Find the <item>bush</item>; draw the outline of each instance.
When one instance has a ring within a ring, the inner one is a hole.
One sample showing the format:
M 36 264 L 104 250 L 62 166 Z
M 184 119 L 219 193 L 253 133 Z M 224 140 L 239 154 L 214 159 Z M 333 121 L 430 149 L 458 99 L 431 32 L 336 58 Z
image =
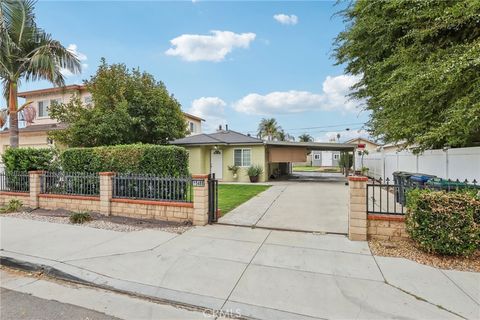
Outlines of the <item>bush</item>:
M 7 172 L 26 172 L 34 170 L 54 170 L 58 168 L 58 162 L 57 151 L 52 148 L 43 148 L 39 149 L 31 148 L 8 148 L 2 156 L 3 163 L 5 164 L 5 168 Z
M 62 168 L 66 172 L 105 172 L 134 173 L 145 173 L 163 176 L 171 176 L 175 177 L 188 175 L 188 154 L 185 148 L 174 146 L 169 146 L 137 144 L 131 145 L 123 145 L 87 148 L 72 148 L 64 150 L 60 156 Z
M 6 213 L 17 212 L 21 209 L 23 205 L 22 201 L 21 201 L 17 199 L 13 199 L 9 201 L 9 203 L 5 206 L 0 208 L 0 213 Z
M 249 167 L 247 172 L 248 176 L 253 177 L 260 176 L 263 172 L 263 168 L 261 166 L 257 165 L 253 165 Z
M 77 213 L 72 213 L 69 218 L 70 222 L 74 224 L 82 224 L 84 223 L 92 220 L 90 213 L 86 212 L 75 212 Z
M 480 243 L 480 226 L 475 221 L 475 217 L 480 209 L 480 201 L 468 192 L 450 192 L 412 189 L 407 193 L 407 201 L 406 230 L 419 247 L 426 252 L 447 255 L 470 255 L 475 251 Z

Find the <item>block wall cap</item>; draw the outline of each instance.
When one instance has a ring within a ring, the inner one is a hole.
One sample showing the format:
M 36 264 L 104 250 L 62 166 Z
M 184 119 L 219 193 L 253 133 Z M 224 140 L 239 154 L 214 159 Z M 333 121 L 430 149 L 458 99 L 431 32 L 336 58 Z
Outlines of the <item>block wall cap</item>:
M 47 171 L 39 170 L 31 170 L 33 171 L 28 171 L 29 174 L 43 174 Z
M 208 174 L 193 174 L 192 177 L 194 179 L 206 179 L 208 178 Z
M 29 192 L 16 192 L 2 191 L 4 192 L 0 192 L 0 195 L 15 196 L 28 196 L 30 195 Z
M 368 177 L 362 176 L 349 176 L 348 179 L 350 181 L 366 181 L 364 182 L 368 181 Z
M 39 194 L 38 196 L 41 198 L 49 198 L 66 199 L 79 200 L 83 200 L 100 201 L 100 197 L 98 196 L 88 196 L 72 195 L 52 194 Z
M 100 172 L 99 175 L 102 176 L 114 176 L 115 174 L 115 172 Z
M 380 214 L 379 214 L 368 214 L 367 217 L 368 220 L 376 220 L 389 221 L 393 221 L 404 222 L 405 220 L 405 216 L 401 215 Z

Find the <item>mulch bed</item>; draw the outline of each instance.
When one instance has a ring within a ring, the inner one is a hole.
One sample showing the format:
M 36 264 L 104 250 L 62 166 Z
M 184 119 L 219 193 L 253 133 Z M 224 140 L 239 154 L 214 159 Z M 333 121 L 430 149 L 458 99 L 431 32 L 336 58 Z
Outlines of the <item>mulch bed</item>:
M 128 217 L 112 216 L 107 216 L 94 212 L 90 212 L 93 221 L 86 222 L 80 225 L 90 227 L 118 231 L 126 232 L 143 230 L 144 229 L 157 229 L 168 232 L 178 233 L 182 233 L 190 229 L 192 226 L 190 222 L 182 223 L 149 219 L 137 219 Z M 72 224 L 69 220 L 69 218 L 72 213 L 71 211 L 61 209 L 53 210 L 37 209 L 32 211 L 28 210 L 21 212 L 6 214 L 3 215 L 5 216 L 42 221 L 67 224 Z
M 471 257 L 463 257 L 445 256 L 426 253 L 417 248 L 412 240 L 406 240 L 396 241 L 374 240 L 370 240 L 369 243 L 370 248 L 373 254 L 379 256 L 396 257 L 400 257 L 412 260 L 422 264 L 442 269 L 453 270 L 476 272 L 480 272 L 480 250 L 477 250 Z

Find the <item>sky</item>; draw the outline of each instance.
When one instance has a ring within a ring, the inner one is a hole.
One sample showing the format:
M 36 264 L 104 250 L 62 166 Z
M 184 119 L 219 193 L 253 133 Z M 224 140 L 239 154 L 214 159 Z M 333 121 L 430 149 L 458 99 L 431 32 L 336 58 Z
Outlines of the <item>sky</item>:
M 137 67 L 150 73 L 163 82 L 181 104 L 183 110 L 204 118 L 204 132 L 212 132 L 221 124 L 239 132 L 255 134 L 260 119 L 274 117 L 285 131 L 295 136 L 308 132 L 318 141 L 327 141 L 339 132 L 342 141 L 365 134 L 361 127 L 369 115 L 359 107 L 362 103 L 346 98 L 350 88 L 359 78 L 344 73 L 343 66 L 336 66 L 332 57 L 334 37 L 346 27 L 341 17 L 335 14 L 347 4 L 338 4 L 334 1 L 282 2 L 210 2 L 198 0 L 181 2 L 97 1 L 39 1 L 36 6 L 37 24 L 75 53 L 82 63 L 82 74 L 74 75 L 65 72 L 67 84 L 80 83 L 94 74 L 101 58 L 105 57 L 108 63 L 124 63 L 131 68 Z M 20 91 L 51 87 L 48 81 L 21 83 Z

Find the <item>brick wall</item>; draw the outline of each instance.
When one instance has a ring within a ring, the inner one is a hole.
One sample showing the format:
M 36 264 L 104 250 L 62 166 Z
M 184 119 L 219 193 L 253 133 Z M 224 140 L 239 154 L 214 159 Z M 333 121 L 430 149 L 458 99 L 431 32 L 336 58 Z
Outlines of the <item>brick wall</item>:
M 30 194 L 28 193 L 14 192 L 0 192 L 0 206 L 6 205 L 11 200 L 15 200 L 13 199 L 20 200 L 23 204 L 23 205 L 28 207 L 30 204 L 30 197 L 29 199 Z
M 405 228 L 404 216 L 398 216 L 378 214 L 369 214 L 368 217 L 368 224 L 367 233 L 368 239 L 387 240 L 400 240 L 408 238 Z
M 142 219 L 143 218 L 160 220 L 181 222 L 189 220 L 193 222 L 193 203 L 177 203 L 169 202 L 149 201 L 125 199 L 111 199 L 111 215 L 119 216 L 123 216 Z
M 71 211 L 84 211 L 99 212 L 100 208 L 100 201 L 99 197 L 91 197 L 83 196 L 67 195 L 45 194 L 39 194 L 39 208 L 52 210 L 59 209 L 63 209 Z

